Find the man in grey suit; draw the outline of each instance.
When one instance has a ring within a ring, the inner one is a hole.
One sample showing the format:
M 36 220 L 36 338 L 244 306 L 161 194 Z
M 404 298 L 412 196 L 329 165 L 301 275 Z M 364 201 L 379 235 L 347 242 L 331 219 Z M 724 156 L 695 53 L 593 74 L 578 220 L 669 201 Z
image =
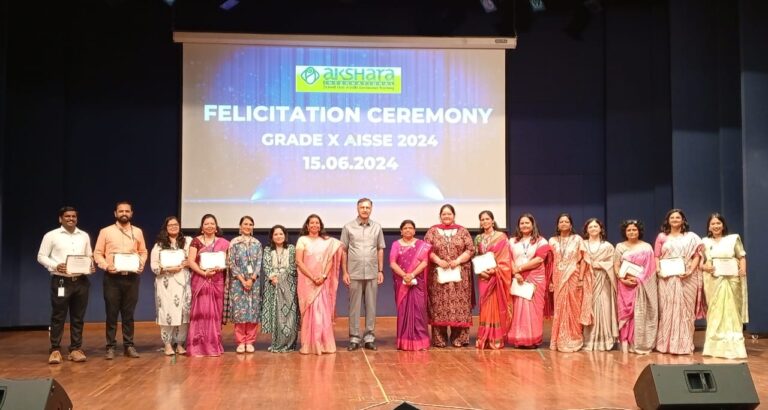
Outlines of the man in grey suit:
M 358 217 L 344 225 L 341 235 L 341 241 L 346 249 L 346 255 L 342 261 L 343 281 L 349 288 L 349 332 L 350 342 L 347 350 L 352 351 L 359 349 L 361 341 L 366 349 L 377 350 L 374 332 L 376 313 L 376 298 L 378 285 L 383 283 L 384 250 L 385 244 L 382 228 L 380 224 L 369 219 L 372 209 L 372 201 L 367 198 L 361 198 L 357 203 Z M 366 326 L 365 333 L 361 340 L 359 325 L 361 302 L 365 304 L 366 316 L 365 320 Z

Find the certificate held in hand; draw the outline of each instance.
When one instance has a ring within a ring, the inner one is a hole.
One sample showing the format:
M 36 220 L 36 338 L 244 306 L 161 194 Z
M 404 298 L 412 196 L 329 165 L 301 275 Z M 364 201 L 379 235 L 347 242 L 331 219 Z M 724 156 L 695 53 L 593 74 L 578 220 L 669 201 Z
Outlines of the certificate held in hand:
M 204 252 L 199 254 L 200 258 L 200 268 L 204 270 L 213 269 L 222 269 L 226 268 L 226 256 L 225 252 L 219 251 L 217 252 Z
M 116 253 L 112 256 L 114 256 L 113 264 L 117 272 L 127 272 L 138 273 L 140 266 L 140 259 L 138 253 Z
M 737 259 L 733 258 L 713 258 L 714 276 L 718 277 L 729 276 L 738 276 L 739 272 L 739 268 Z
M 461 282 L 461 275 L 460 266 L 456 266 L 455 268 L 449 269 L 451 268 L 446 269 L 439 267 L 437 269 L 438 279 L 438 283 L 443 284 L 451 282 Z
M 186 258 L 185 252 L 181 249 L 166 249 L 160 251 L 159 255 L 161 268 L 171 268 L 178 267 L 182 266 L 183 262 Z
M 68 275 L 73 275 L 73 276 L 85 274 L 90 274 L 93 264 L 91 256 L 81 255 L 68 255 L 66 259 L 66 271 Z
M 535 285 L 529 282 L 524 282 L 520 285 L 517 280 L 513 278 L 510 292 L 511 295 L 521 297 L 527 300 L 531 300 L 535 290 Z
M 626 260 L 622 260 L 622 262 L 618 274 L 619 278 L 624 278 L 628 275 L 635 277 L 641 276 L 644 269 L 642 266 L 638 265 Z
M 492 252 L 488 252 L 478 256 L 473 257 L 472 260 L 473 269 L 475 274 L 480 274 L 489 269 L 495 268 L 497 265 L 495 260 L 495 256 Z
M 685 264 L 683 258 L 678 257 L 676 258 L 672 258 L 660 259 L 660 276 L 664 278 L 674 276 L 680 276 L 685 274 L 686 270 Z

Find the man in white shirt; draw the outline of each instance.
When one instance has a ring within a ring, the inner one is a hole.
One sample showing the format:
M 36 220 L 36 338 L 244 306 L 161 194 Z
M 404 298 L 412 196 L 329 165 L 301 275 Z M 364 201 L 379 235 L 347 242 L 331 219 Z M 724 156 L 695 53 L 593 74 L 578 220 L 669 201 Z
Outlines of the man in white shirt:
M 43 237 L 37 257 L 38 262 L 46 268 L 51 274 L 50 287 L 50 296 L 52 309 L 50 327 L 50 346 L 49 364 L 58 364 L 62 362 L 62 356 L 60 352 L 60 345 L 68 311 L 70 318 L 70 332 L 71 340 L 69 348 L 68 360 L 76 362 L 85 362 L 87 358 L 82 349 L 82 336 L 84 317 L 88 302 L 90 283 L 86 275 L 67 271 L 67 256 L 72 255 L 84 256 L 88 258 L 92 258 L 92 252 L 89 235 L 85 232 L 77 228 L 78 216 L 76 209 L 72 207 L 67 206 L 60 209 L 58 214 L 60 227 L 49 232 Z M 92 263 L 90 271 L 94 271 Z

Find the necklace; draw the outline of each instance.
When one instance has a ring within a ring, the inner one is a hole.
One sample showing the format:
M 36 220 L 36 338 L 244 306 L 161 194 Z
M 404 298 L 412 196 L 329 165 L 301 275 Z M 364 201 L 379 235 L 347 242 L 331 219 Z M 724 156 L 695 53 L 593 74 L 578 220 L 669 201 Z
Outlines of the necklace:
M 201 241 L 203 244 L 205 249 L 206 248 L 211 247 L 212 250 L 216 242 L 216 237 L 214 236 L 212 240 L 211 244 L 207 244 L 206 241 L 207 240 L 205 236 L 206 235 L 202 235 L 202 239 Z
M 595 254 L 599 251 L 602 244 L 602 240 L 598 240 L 598 242 L 597 249 L 593 251 L 592 249 L 591 240 L 587 240 L 587 249 L 590 256 L 593 262 L 595 261 Z
M 484 232 L 481 236 L 481 243 L 483 247 L 483 250 L 487 249 L 496 233 L 491 231 L 490 235 L 485 233 Z

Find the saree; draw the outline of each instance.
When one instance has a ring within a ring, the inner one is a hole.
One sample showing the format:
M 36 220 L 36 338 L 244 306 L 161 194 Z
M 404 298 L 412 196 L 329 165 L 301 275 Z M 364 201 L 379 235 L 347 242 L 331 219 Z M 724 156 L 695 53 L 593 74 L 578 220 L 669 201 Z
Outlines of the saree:
M 534 348 L 539 346 L 543 340 L 543 326 L 545 306 L 547 302 L 548 284 L 548 274 L 546 270 L 551 269 L 552 259 L 550 246 L 544 238 L 539 238 L 535 242 L 521 241 L 514 237 L 510 241 L 513 266 L 521 266 L 536 256 L 545 261 L 535 268 L 520 272 L 525 282 L 531 283 L 536 287 L 531 300 L 516 296 L 511 296 L 512 312 L 511 323 L 507 338 L 508 343 L 515 347 Z
M 411 351 L 428 349 L 430 344 L 426 303 L 427 288 L 425 274 L 420 274 L 415 277 L 417 284 L 410 286 L 405 285 L 402 278 L 393 271 L 393 281 L 397 312 L 396 348 L 400 350 Z M 390 262 L 395 263 L 406 273 L 411 273 L 417 268 L 419 264 L 428 259 L 431 246 L 422 240 L 416 240 L 411 246 L 402 245 L 399 240 L 393 243 L 390 252 Z
M 549 242 L 554 257 L 553 280 L 554 311 L 550 342 L 550 349 L 565 352 L 574 352 L 580 350 L 583 345 L 583 325 L 590 325 L 592 319 L 591 302 L 592 286 L 591 275 L 585 275 L 583 280 L 580 276 L 581 263 L 583 258 L 583 239 L 574 233 L 565 238 L 558 236 L 551 238 Z M 586 306 L 582 307 L 586 299 Z
M 287 352 L 295 350 L 297 346 L 299 318 L 298 314 L 297 275 L 294 245 L 289 245 L 280 253 L 269 247 L 264 248 L 263 265 L 265 277 L 263 304 L 261 315 L 262 327 L 261 332 L 272 336 L 268 352 Z M 273 284 L 270 279 L 273 276 L 277 278 L 277 284 Z
M 192 298 L 189 329 L 187 345 L 187 354 L 191 356 L 220 356 L 223 352 L 221 329 L 223 318 L 224 290 L 226 270 L 218 270 L 213 277 L 205 278 L 195 273 L 192 274 L 191 284 Z M 209 252 L 227 252 L 230 243 L 224 238 L 217 237 L 211 245 L 204 245 L 198 238 L 194 238 L 190 246 L 199 250 L 195 260 L 199 265 L 200 253 Z
M 656 343 L 656 350 L 663 353 L 682 354 L 692 354 L 694 350 L 694 343 L 695 319 L 705 317 L 704 310 L 702 273 L 698 266 L 694 266 L 692 275 L 686 278 L 676 276 L 665 278 L 659 277 L 658 282 L 659 306 L 659 325 Z M 678 236 L 669 236 L 663 233 L 659 234 L 655 242 L 654 251 L 656 258 L 660 259 L 675 258 L 683 258 L 687 269 L 701 250 L 701 239 L 694 232 L 688 232 Z
M 301 343 L 300 354 L 312 354 L 335 353 L 336 349 L 333 325 L 339 271 L 343 250 L 341 242 L 334 238 L 311 238 L 307 236 L 301 236 L 297 242 L 296 250 L 304 250 L 303 262 L 307 268 L 313 275 L 326 276 L 326 280 L 319 286 L 303 274 L 298 279 L 297 289 L 301 322 Z
M 585 296 L 583 309 L 591 309 L 592 315 L 592 324 L 584 326 L 584 350 L 593 351 L 605 351 L 612 350 L 619 335 L 618 330 L 616 307 L 617 280 L 614 270 L 614 248 L 608 241 L 600 241 L 596 249 L 588 240 L 583 240 L 584 260 L 588 268 L 586 273 L 592 283 L 591 306 L 589 306 L 589 301 Z
M 435 346 L 443 347 L 450 343 L 456 347 L 468 345 L 469 341 L 469 329 L 472 325 L 472 317 L 471 312 L 475 302 L 474 295 L 473 275 L 471 268 L 470 260 L 462 264 L 460 270 L 461 282 L 438 283 L 437 264 L 430 263 L 427 268 L 428 309 L 432 331 L 432 342 Z M 474 247 L 472 237 L 464 227 L 455 224 L 451 225 L 438 224 L 430 228 L 425 235 L 424 241 L 432 246 L 432 253 L 446 261 L 456 260 L 462 253 L 469 251 L 471 257 L 474 253 Z M 448 334 L 448 328 L 452 330 L 449 338 Z
M 494 232 L 493 236 L 486 241 L 481 234 L 476 237 L 475 244 L 478 256 L 492 251 L 497 265 L 495 274 L 486 279 L 479 277 L 479 294 L 480 308 L 478 333 L 476 341 L 476 348 L 481 349 L 488 347 L 492 349 L 503 349 L 509 328 L 511 314 L 510 310 L 509 295 L 512 277 L 511 256 L 507 235 L 501 232 Z
M 702 355 L 732 359 L 741 359 L 747 357 L 743 332 L 743 324 L 748 322 L 747 301 L 747 282 L 745 276 L 722 276 L 718 277 L 709 272 L 704 272 L 703 276 L 706 299 L 708 304 L 706 336 Z M 703 238 L 705 256 L 708 264 L 715 258 L 734 258 L 738 259 L 747 255 L 739 235 L 732 234 L 722 237 L 718 242 L 711 238 Z
M 621 262 L 625 260 L 643 268 L 642 274 L 636 277 L 637 286 L 628 286 L 618 280 L 617 287 L 618 292 L 617 303 L 617 315 L 619 331 L 619 341 L 629 343 L 630 351 L 641 354 L 648 354 L 655 347 L 658 325 L 658 300 L 656 270 L 654 255 L 650 244 L 643 242 L 631 249 L 623 242 L 616 245 L 615 251 L 616 265 L 620 266 Z

